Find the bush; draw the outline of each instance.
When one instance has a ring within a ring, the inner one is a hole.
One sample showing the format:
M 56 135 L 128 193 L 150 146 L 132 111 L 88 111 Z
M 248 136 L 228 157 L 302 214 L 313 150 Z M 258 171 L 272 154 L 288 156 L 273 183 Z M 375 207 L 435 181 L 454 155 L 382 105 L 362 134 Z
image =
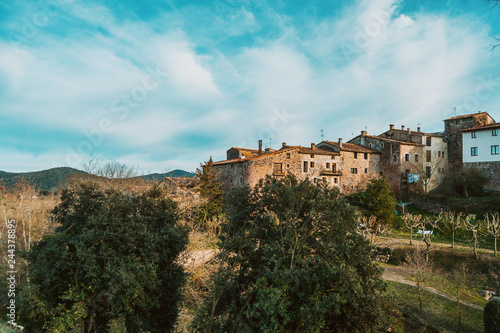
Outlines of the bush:
M 496 333 L 500 332 L 500 299 L 496 298 L 497 299 L 490 300 L 485 307 L 484 312 L 484 319 L 485 333 Z

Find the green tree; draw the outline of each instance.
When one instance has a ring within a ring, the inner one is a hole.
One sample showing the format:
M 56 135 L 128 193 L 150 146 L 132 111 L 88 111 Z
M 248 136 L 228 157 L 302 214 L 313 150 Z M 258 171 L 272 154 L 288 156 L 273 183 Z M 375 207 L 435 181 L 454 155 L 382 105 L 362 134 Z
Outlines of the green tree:
M 392 222 L 394 218 L 394 214 L 396 207 L 396 201 L 391 193 L 390 186 L 387 181 L 383 178 L 375 178 L 369 181 L 366 193 L 366 208 L 370 215 L 376 216 L 380 222 L 388 224 Z
M 234 188 L 227 196 L 227 212 L 228 220 L 223 226 L 223 231 L 220 237 L 220 251 L 221 269 L 215 277 L 211 295 L 202 305 L 193 323 L 193 330 L 202 332 L 370 332 L 380 328 L 389 317 L 383 310 L 383 305 L 390 304 L 384 296 L 385 284 L 381 277 L 381 270 L 370 258 L 371 247 L 364 237 L 356 233 L 357 221 L 355 214 L 336 189 L 332 189 L 324 182 L 315 185 L 308 180 L 299 182 L 294 176 L 287 176 L 279 180 L 269 176 L 252 190 L 247 187 Z
M 500 299 L 496 298 L 489 301 L 486 305 L 484 311 L 484 319 L 485 333 L 498 333 L 500 325 Z
M 178 261 L 179 254 L 184 250 L 187 243 L 187 231 L 178 225 L 178 214 L 175 202 L 165 198 L 161 189 L 155 186 L 143 194 L 125 194 L 113 189 L 102 190 L 95 182 L 87 181 L 74 188 L 63 191 L 60 204 L 52 212 L 53 219 L 60 225 L 53 235 L 46 236 L 27 254 L 30 283 L 22 291 L 23 309 L 21 321 L 29 332 L 71 332 L 77 327 L 83 328 L 83 332 L 108 332 L 112 322 L 118 319 L 125 321 L 128 332 L 148 331 L 153 332 L 167 332 L 171 330 L 177 317 L 177 303 L 180 297 L 180 288 L 184 280 L 184 272 Z
M 195 171 L 199 182 L 199 192 L 201 196 L 207 200 L 202 207 L 199 214 L 200 220 L 209 220 L 222 214 L 223 200 L 223 193 L 219 179 L 219 174 L 213 167 L 212 156 L 208 161 Z

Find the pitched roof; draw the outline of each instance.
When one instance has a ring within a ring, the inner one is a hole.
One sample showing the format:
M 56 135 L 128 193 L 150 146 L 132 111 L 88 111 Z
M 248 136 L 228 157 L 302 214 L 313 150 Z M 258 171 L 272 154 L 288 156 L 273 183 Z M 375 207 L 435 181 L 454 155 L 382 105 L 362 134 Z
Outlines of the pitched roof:
M 461 130 L 459 131 L 461 132 L 465 132 L 474 131 L 483 130 L 487 129 L 500 128 L 500 122 L 491 124 L 483 125 L 478 125 L 474 127 Z
M 362 153 L 381 153 L 377 150 L 353 143 L 345 142 L 342 143 L 342 147 L 339 146 L 338 142 L 334 142 L 325 140 L 324 142 L 337 148 L 343 151 L 353 152 Z
M 272 151 L 268 153 L 264 153 L 264 152 L 259 156 L 252 156 L 243 158 L 239 158 L 214 162 L 213 165 L 221 165 L 235 163 L 241 163 L 246 161 L 250 161 L 262 158 L 264 158 L 278 154 L 300 148 L 300 146 L 294 146 L 296 147 L 291 146 L 293 147 L 285 147 L 281 149 L 276 151 Z
M 405 141 L 398 140 L 392 139 L 376 136 L 369 135 L 365 135 L 366 138 L 378 139 L 379 140 L 384 141 L 397 143 L 407 145 L 418 146 L 422 146 L 422 144 L 421 143 L 417 143 Z M 351 141 L 360 136 L 359 134 L 358 136 L 350 140 Z
M 458 119 L 469 118 L 476 116 L 487 114 L 490 118 L 494 119 L 487 113 L 489 112 L 477 112 L 479 113 L 469 114 L 457 116 L 443 120 L 445 121 Z
M 414 134 L 414 133 L 419 134 L 425 136 L 431 136 L 444 137 L 444 133 L 439 132 L 429 133 L 430 132 L 414 131 L 412 129 L 411 133 L 408 132 L 408 130 L 397 129 L 393 129 L 382 133 L 381 135 L 391 131 L 397 132 L 401 132 L 409 134 Z
M 290 148 L 292 147 L 297 148 L 299 149 L 299 153 L 304 154 L 308 154 L 325 155 L 329 155 L 338 156 L 341 154 L 334 152 L 330 151 L 319 148 L 314 148 L 298 146 L 286 146 L 283 148 Z

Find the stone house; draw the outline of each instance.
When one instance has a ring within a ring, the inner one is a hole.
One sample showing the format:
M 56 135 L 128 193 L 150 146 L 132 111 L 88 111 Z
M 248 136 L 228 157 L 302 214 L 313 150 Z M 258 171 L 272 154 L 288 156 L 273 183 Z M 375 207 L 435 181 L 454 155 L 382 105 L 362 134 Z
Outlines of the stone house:
M 227 160 L 212 163 L 214 168 L 219 174 L 222 182 L 222 187 L 226 190 L 234 186 L 248 185 L 253 188 L 260 179 L 268 175 L 275 177 L 282 177 L 291 173 L 301 180 L 308 178 L 316 183 L 320 179 L 324 180 L 330 185 L 336 187 L 340 187 L 341 183 L 341 175 L 340 154 L 330 151 L 316 148 L 314 142 L 310 147 L 292 146 L 283 143 L 282 148 L 278 150 L 262 149 L 262 144 L 260 140 L 258 152 L 248 157 L 241 153 L 238 158 L 230 158 L 235 156 L 235 152 L 249 151 L 248 149 L 238 148 L 232 148 L 227 151 Z
M 409 129 L 405 130 L 403 125 L 400 131 L 395 129 L 391 123 L 389 130 L 377 136 L 368 135 L 363 130 L 360 135 L 349 141 L 353 143 L 377 150 L 381 153 L 380 160 L 380 175 L 384 177 L 389 183 L 393 192 L 398 197 L 413 193 L 420 193 L 427 192 L 437 187 L 441 182 L 445 175 L 447 167 L 447 144 L 442 134 L 436 133 L 427 133 L 421 132 L 419 127 L 415 133 Z
M 461 130 L 469 129 L 478 126 L 486 125 L 495 123 L 495 120 L 486 112 L 479 112 L 477 113 L 458 116 L 443 120 L 445 129 L 444 131 L 445 137 L 448 142 L 448 148 L 450 153 L 448 158 L 449 164 L 452 168 L 458 168 L 462 166 L 462 160 L 463 162 L 462 154 L 463 150 L 462 145 L 462 135 Z
M 310 179 L 315 182 L 322 179 L 332 186 L 339 188 L 342 193 L 348 194 L 365 190 L 370 179 L 377 177 L 386 178 L 396 196 L 400 197 L 415 193 L 429 192 L 439 186 L 450 168 L 460 167 L 462 163 L 477 167 L 489 172 L 493 190 L 499 187 L 500 163 L 497 153 L 499 136 L 493 134 L 500 126 L 487 112 L 482 112 L 445 119 L 445 132 L 433 133 L 422 132 L 418 126 L 416 131 L 407 128 L 396 129 L 392 123 L 388 130 L 377 136 L 369 135 L 365 131 L 347 142 L 339 141 L 322 141 L 316 145 L 312 143 L 310 147 L 292 146 L 283 143 L 282 147 L 278 150 L 268 148 L 263 150 L 261 140 L 258 149 L 239 148 L 233 147 L 227 150 L 227 160 L 214 163 L 214 167 L 220 174 L 224 190 L 233 186 L 244 185 L 254 186 L 265 176 L 281 177 L 291 173 L 299 179 Z M 491 150 L 491 156 L 486 159 L 480 157 L 467 157 L 469 150 L 475 147 L 465 138 L 472 133 L 478 133 L 481 137 L 488 132 L 490 137 L 480 144 Z
M 319 148 L 334 152 L 339 153 L 342 167 L 342 175 L 340 183 L 341 192 L 347 194 L 354 193 L 366 190 L 369 181 L 373 178 L 379 177 L 380 173 L 380 152 L 374 149 L 368 148 L 358 144 L 350 143 L 344 143 L 341 137 L 337 142 L 327 141 L 323 141 L 315 146 Z

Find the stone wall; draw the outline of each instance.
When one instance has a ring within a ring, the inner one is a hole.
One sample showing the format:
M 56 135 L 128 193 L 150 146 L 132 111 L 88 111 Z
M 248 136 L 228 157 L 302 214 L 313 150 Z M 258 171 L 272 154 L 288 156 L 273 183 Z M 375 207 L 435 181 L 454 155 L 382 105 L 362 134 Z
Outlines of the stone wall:
M 464 166 L 472 168 L 478 170 L 486 175 L 489 179 L 489 181 L 485 187 L 485 189 L 489 190 L 500 191 L 500 162 L 475 162 L 473 163 L 465 163 Z

